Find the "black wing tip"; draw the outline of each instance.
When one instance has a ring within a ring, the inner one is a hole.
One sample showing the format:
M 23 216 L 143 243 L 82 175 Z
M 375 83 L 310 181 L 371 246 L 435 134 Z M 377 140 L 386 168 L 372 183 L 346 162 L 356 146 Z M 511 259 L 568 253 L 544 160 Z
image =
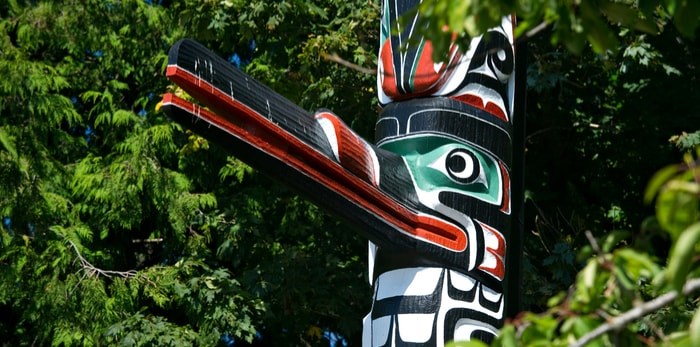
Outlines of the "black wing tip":
M 206 133 L 206 131 L 202 128 L 202 124 L 209 124 L 207 123 L 202 123 L 199 117 L 177 105 L 170 103 L 164 103 L 161 107 L 161 111 L 165 113 L 168 118 L 185 127 L 199 133 Z
M 193 39 L 189 38 L 184 38 L 175 42 L 171 47 L 168 54 L 168 65 L 177 64 L 180 54 L 180 50 L 182 46 L 187 46 L 204 47 L 200 43 Z
M 179 112 L 181 111 L 176 105 L 169 103 L 163 103 L 160 108 L 160 111 L 164 113 L 167 117 L 173 120 L 178 120 Z
M 168 65 L 177 63 L 180 46 L 186 41 L 190 39 L 182 39 L 180 40 L 179 40 L 171 46 L 171 47 L 168 54 Z

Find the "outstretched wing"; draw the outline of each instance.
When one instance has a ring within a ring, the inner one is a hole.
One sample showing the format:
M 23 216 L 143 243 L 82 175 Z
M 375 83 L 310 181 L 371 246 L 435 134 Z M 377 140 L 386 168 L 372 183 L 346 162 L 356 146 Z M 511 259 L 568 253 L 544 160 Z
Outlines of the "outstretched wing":
M 169 94 L 164 97 L 163 108 L 174 119 L 213 140 L 221 143 L 243 160 L 265 173 L 283 181 L 323 207 L 354 224 L 359 232 L 384 249 L 413 250 L 417 256 L 427 257 L 424 262 L 463 270 L 468 262 L 466 232 L 450 219 L 423 208 L 416 198 L 411 175 L 403 158 L 397 154 L 374 147 L 357 135 L 336 116 L 329 112 L 323 112 L 313 115 L 236 69 L 227 62 L 193 40 L 182 40 L 171 48 L 166 76 L 211 110 L 211 112 Z

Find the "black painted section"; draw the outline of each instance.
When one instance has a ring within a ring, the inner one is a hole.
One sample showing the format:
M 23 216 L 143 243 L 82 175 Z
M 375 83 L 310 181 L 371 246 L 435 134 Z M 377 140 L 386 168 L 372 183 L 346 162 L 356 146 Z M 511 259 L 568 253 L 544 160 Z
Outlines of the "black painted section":
M 191 122 L 196 116 L 178 108 L 168 111 L 185 126 L 193 129 L 209 139 L 222 144 L 240 159 L 264 173 L 282 181 L 326 210 L 339 216 L 355 227 L 359 233 L 379 246 L 381 251 L 394 254 L 423 253 L 425 261 L 466 273 L 469 257 L 468 251 L 456 252 L 417 239 L 379 217 L 367 208 L 353 203 L 330 187 L 325 187 L 262 149 L 256 148 L 246 142 L 204 122 Z M 168 63 L 184 69 L 210 83 L 218 89 L 237 100 L 310 146 L 325 155 L 329 161 L 334 161 L 328 140 L 320 127 L 311 114 L 240 71 L 224 60 L 192 40 L 181 40 L 171 50 Z M 380 182 L 378 194 L 385 194 L 412 211 L 426 213 L 453 223 L 450 219 L 419 203 L 407 168 L 399 155 L 374 147 L 380 164 Z M 490 118 L 498 127 L 508 125 L 477 109 L 473 109 L 476 117 Z M 402 103 L 416 110 L 425 109 L 419 102 L 408 101 Z M 213 109 L 221 109 L 216 100 L 200 100 Z M 204 88 L 194 87 L 187 91 L 196 95 L 205 95 Z M 476 272 L 474 276 L 488 282 L 495 281 Z M 445 98 L 440 98 L 442 102 L 458 105 L 465 105 Z M 398 264 L 390 262 L 385 264 L 387 270 Z M 244 124 L 238 124 L 241 128 L 246 129 Z
M 177 66 L 184 69 L 210 83 L 222 92 L 250 108 L 328 157 L 332 159 L 332 149 L 319 124 L 315 119 L 313 114 L 303 109 L 268 87 L 242 72 L 226 61 L 195 41 L 188 39 L 184 39 L 177 42 L 169 51 L 168 64 Z
M 511 231 L 507 240 L 506 259 L 506 274 L 504 282 L 506 295 L 505 312 L 506 317 L 515 317 L 522 309 L 522 293 L 523 273 L 522 261 L 524 230 L 524 205 L 525 177 L 524 173 L 525 161 L 526 113 L 526 96 L 527 42 L 519 39 L 516 43 L 516 64 L 515 99 L 513 127 L 513 161 L 511 179 Z
M 511 139 L 509 133 L 512 129 L 508 123 L 497 118 L 482 110 L 461 102 L 445 97 L 432 97 L 391 103 L 384 108 L 375 127 L 375 138 L 378 146 L 393 139 L 416 134 L 435 134 L 452 137 L 459 142 L 475 144 L 486 150 L 509 166 L 511 161 Z
M 404 248 L 413 248 L 415 241 L 405 237 L 396 237 L 399 233 L 395 227 L 363 207 L 353 203 L 336 191 L 317 182 L 312 178 L 291 167 L 283 161 L 271 155 L 263 149 L 258 148 L 239 138 L 199 118 L 188 110 L 184 110 L 174 105 L 164 104 L 161 109 L 174 120 L 204 137 L 231 151 L 241 160 L 252 165 L 261 172 L 285 184 L 327 210 L 342 218 L 351 225 L 361 234 L 379 244 L 389 244 Z

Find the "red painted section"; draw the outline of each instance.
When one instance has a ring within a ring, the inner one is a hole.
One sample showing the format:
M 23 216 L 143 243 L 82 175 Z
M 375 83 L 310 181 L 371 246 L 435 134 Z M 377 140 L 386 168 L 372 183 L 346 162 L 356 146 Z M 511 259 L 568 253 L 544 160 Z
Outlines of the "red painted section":
M 463 94 L 450 97 L 453 99 L 470 105 L 483 110 L 487 112 L 497 118 L 507 122 L 509 121 L 509 118 L 501 107 L 491 102 L 487 102 L 484 106 L 483 99 L 479 96 L 471 94 Z
M 415 235 L 419 238 L 440 245 L 445 248 L 455 251 L 460 251 L 465 250 L 468 244 L 466 233 L 458 227 L 431 216 L 421 215 L 417 217 L 419 226 L 415 227 Z
M 484 265 L 480 265 L 479 269 L 484 271 L 502 281 L 504 279 L 505 271 L 505 261 L 506 243 L 504 238 L 502 234 L 497 230 L 491 227 L 484 223 L 478 222 L 482 228 L 487 230 L 494 235 L 498 241 L 498 244 L 496 248 L 490 248 L 487 244 L 486 251 L 494 256 L 496 263 L 493 267 L 488 267 Z
M 417 58 L 416 69 L 409 75 L 403 76 L 404 79 L 413 79 L 413 86 L 412 90 L 402 93 L 398 88 L 399 81 L 397 81 L 394 71 L 396 61 L 394 63 L 391 42 L 387 39 L 381 49 L 379 59 L 383 69 L 382 88 L 385 94 L 393 100 L 403 100 L 423 96 L 431 95 L 439 90 L 452 76 L 459 61 L 462 56 L 455 45 L 451 45 L 449 54 L 450 58 L 449 62 L 442 64 L 437 72 L 435 69 L 435 61 L 432 59 L 433 49 L 431 41 L 425 41 L 422 50 Z
M 207 82 L 176 66 L 168 66 L 165 75 L 195 98 L 211 106 L 213 113 L 168 93 L 163 100 L 163 104 L 172 104 L 186 110 L 192 110 L 202 118 L 231 134 L 267 152 L 285 162 L 297 170 L 307 175 L 326 187 L 340 193 L 350 201 L 378 216 L 416 238 L 436 244 L 456 252 L 463 252 L 467 246 L 466 233 L 456 225 L 428 215 L 420 215 L 400 204 L 370 184 L 350 172 L 334 161 L 272 123 L 264 117 Z
M 450 67 L 454 62 L 458 60 L 461 55 L 457 52 L 456 56 L 447 63 L 441 65 L 439 71 L 435 71 L 435 63 L 432 58 L 433 50 L 432 44 L 430 41 L 426 41 L 420 56 L 418 58 L 418 63 L 414 75 L 410 77 L 414 78 L 414 83 L 413 94 L 431 94 L 437 91 L 450 77 L 454 69 Z M 449 53 L 451 55 L 455 52 L 454 46 Z
M 503 188 L 502 203 L 500 211 L 510 215 L 511 209 L 510 182 L 509 172 L 503 163 L 499 161 L 499 166 L 503 179 Z
M 374 169 L 375 168 L 373 159 L 369 150 L 366 141 L 353 132 L 339 117 L 329 112 L 323 112 L 314 116 L 318 119 L 325 119 L 331 122 L 334 128 L 337 141 L 339 160 L 342 166 L 346 169 L 365 181 L 377 187 L 377 174 Z
M 386 40 L 381 48 L 379 59 L 383 69 L 383 76 L 380 77 L 382 89 L 386 95 L 393 99 L 399 98 L 401 95 L 397 87 L 396 76 L 394 72 L 394 68 L 392 52 L 392 48 L 390 40 Z

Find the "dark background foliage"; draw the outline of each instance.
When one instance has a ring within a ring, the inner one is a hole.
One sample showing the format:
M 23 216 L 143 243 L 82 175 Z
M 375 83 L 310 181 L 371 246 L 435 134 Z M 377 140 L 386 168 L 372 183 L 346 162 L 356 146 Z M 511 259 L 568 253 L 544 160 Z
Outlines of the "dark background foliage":
M 309 110 L 329 107 L 366 138 L 371 139 L 377 112 L 375 77 L 323 58 L 331 53 L 367 69 L 375 67 L 379 24 L 378 1 L 264 1 L 260 0 L 182 1 L 101 0 L 33 1 L 11 0 L 0 4 L 0 237 L 0 340 L 3 345 L 328 345 L 337 333 L 350 345 L 359 345 L 362 318 L 369 310 L 371 293 L 366 274 L 366 242 L 342 223 L 283 186 L 259 174 L 221 148 L 171 122 L 158 109 L 159 96 L 167 90 L 181 93 L 162 76 L 168 48 L 180 38 L 193 37 L 248 73 Z M 600 239 L 620 234 L 617 245 L 631 246 L 650 260 L 663 264 L 675 239 L 653 218 L 654 206 L 642 203 L 646 183 L 659 168 L 681 161 L 682 153 L 698 146 L 700 117 L 697 58 L 698 45 L 684 25 L 674 26 L 676 16 L 660 7 L 654 12 L 658 33 L 643 33 L 609 22 L 585 21 L 583 34 L 607 27 L 617 43 L 604 48 L 591 39 L 593 49 L 585 48 L 586 36 L 575 35 L 580 51 L 550 43 L 573 35 L 561 18 L 528 40 L 526 162 L 522 310 L 551 311 L 553 298 L 572 287 L 592 253 L 585 231 Z M 652 341 L 660 340 L 658 326 L 668 333 L 685 329 L 697 305 L 692 300 L 631 331 Z M 522 13 L 530 29 L 545 9 Z M 648 278 L 641 276 L 633 289 L 612 295 L 616 298 L 643 287 Z M 645 290 L 639 299 L 650 299 L 659 293 Z M 601 283 L 590 290 L 602 292 L 606 286 Z M 547 326 L 543 319 L 533 326 Z M 567 8 L 568 2 L 552 2 Z

